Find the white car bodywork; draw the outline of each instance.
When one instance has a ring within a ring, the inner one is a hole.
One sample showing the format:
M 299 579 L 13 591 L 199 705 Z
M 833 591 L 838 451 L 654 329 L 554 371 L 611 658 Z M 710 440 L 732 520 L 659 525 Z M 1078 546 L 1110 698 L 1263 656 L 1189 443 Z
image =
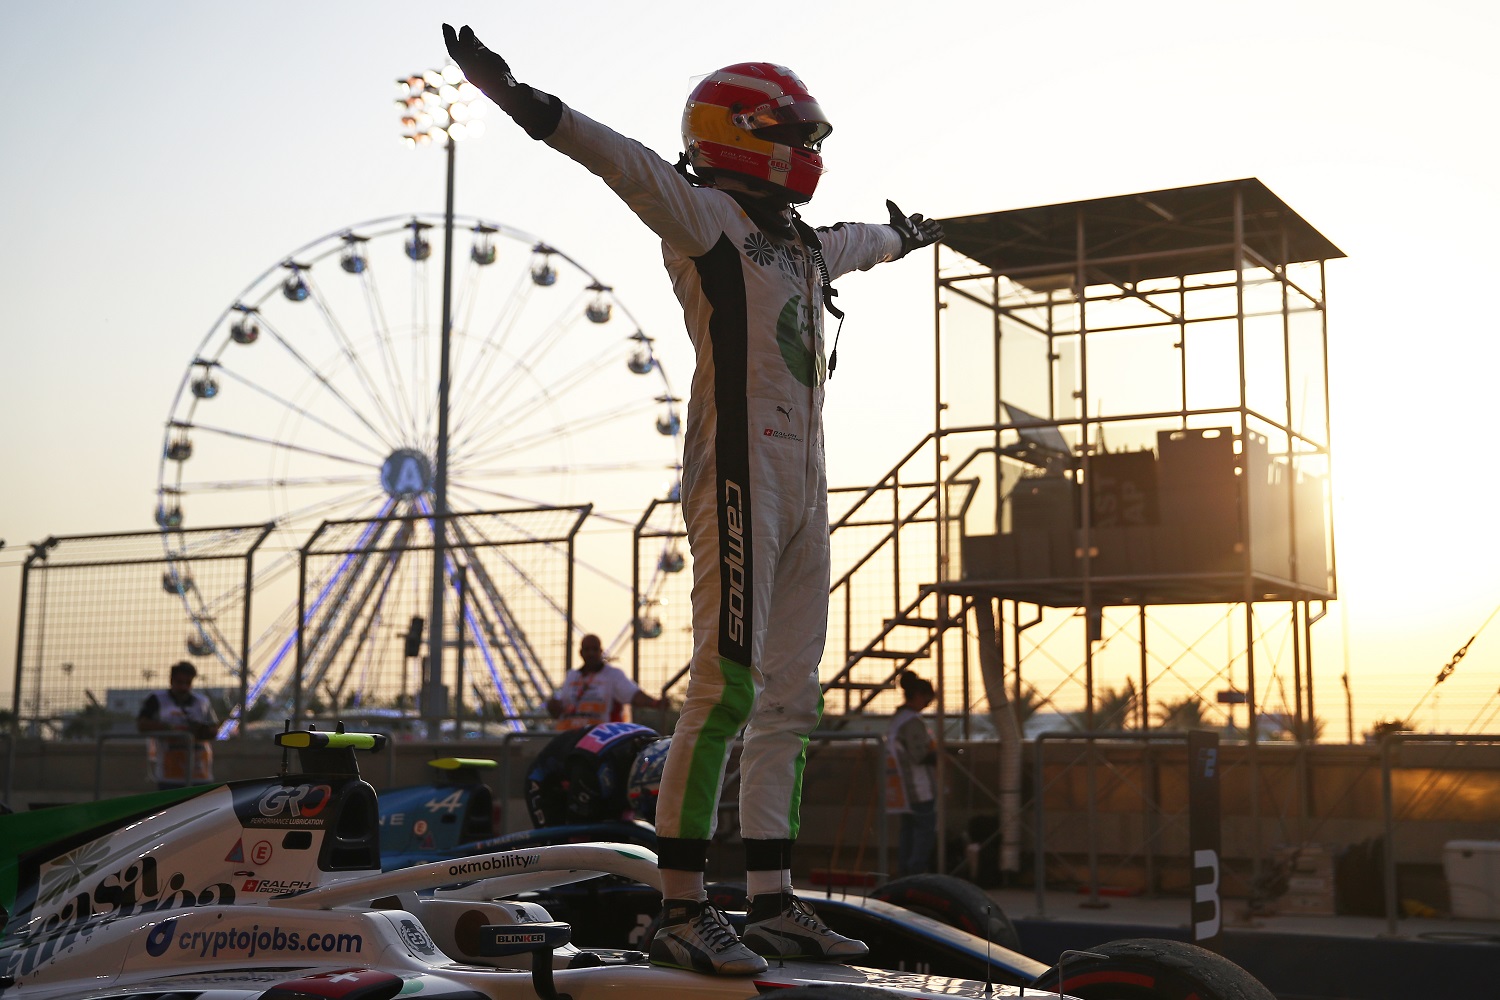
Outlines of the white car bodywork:
M 201 1000 L 281 1000 L 307 996 L 369 1000 L 411 995 L 492 1000 L 623 998 L 633 1000 L 703 997 L 747 998 L 780 987 L 838 983 L 873 986 L 911 997 L 980 997 L 1014 995 L 1017 988 L 973 981 L 831 964 L 775 961 L 764 975 L 730 979 L 653 966 L 638 952 L 581 951 L 541 906 L 511 897 L 604 874 L 634 879 L 660 889 L 655 855 L 634 845 L 596 843 L 537 847 L 460 857 L 387 872 L 379 870 L 378 810 L 373 789 L 359 779 L 352 757 L 323 749 L 311 761 L 323 770 L 231 784 L 165 798 L 161 793 L 113 801 L 114 817 L 29 849 L 3 848 L 20 853 L 0 871 L 0 882 L 14 877 L 14 897 L 0 948 L 0 1000 L 93 1000 L 170 995 Z M 964 934 L 907 910 L 899 918 L 938 936 Z M 1041 971 L 1040 964 L 1001 949 L 1013 970 Z

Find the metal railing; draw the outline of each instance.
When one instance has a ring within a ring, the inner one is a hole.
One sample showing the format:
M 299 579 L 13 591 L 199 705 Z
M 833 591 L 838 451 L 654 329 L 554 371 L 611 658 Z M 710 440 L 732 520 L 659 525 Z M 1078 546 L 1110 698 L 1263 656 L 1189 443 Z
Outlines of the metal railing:
M 1500 734 L 1449 735 L 1445 734 L 1420 734 L 1396 732 L 1383 735 L 1380 741 L 1381 778 L 1384 831 L 1383 869 L 1384 897 L 1388 936 L 1398 936 L 1399 906 L 1398 908 L 1395 851 L 1394 795 L 1391 778 L 1393 749 L 1398 744 L 1417 742 L 1457 744 L 1466 743 L 1500 743 Z
M 178 731 L 163 731 L 147 735 L 132 733 L 106 733 L 99 736 L 96 742 L 93 793 L 93 801 L 99 801 L 102 796 L 104 749 L 106 743 L 126 740 L 138 741 L 144 746 L 148 746 L 151 739 L 186 743 L 187 749 L 184 774 L 188 776 L 184 783 L 190 785 L 196 783 L 191 778 L 196 760 L 198 740 L 190 733 Z
M 500 796 L 508 796 L 513 785 L 513 774 L 512 765 L 513 761 L 512 744 L 521 740 L 549 740 L 559 735 L 556 731 L 513 731 L 504 734 L 500 740 Z M 510 811 L 502 809 L 500 817 L 500 829 L 495 830 L 497 837 L 511 832 L 508 820 Z
M 885 772 L 885 758 L 883 753 L 877 753 L 876 761 L 875 786 L 878 794 L 875 802 L 878 818 L 874 825 L 877 833 L 877 861 L 881 875 L 888 875 L 890 871 L 889 858 L 890 844 L 887 818 L 888 798 L 888 789 Z M 883 750 L 884 738 L 880 733 L 853 733 L 830 731 L 813 733 L 810 739 L 815 743 L 852 742 L 876 742 Z
M 1043 745 L 1045 741 L 1093 742 L 1103 739 L 1149 743 L 1158 742 L 1186 743 L 1189 733 L 1177 731 L 1050 731 L 1039 734 L 1035 739 L 1033 750 L 1035 776 L 1033 793 L 1035 822 L 1034 841 L 1034 883 L 1038 917 L 1045 915 L 1046 862 L 1045 841 L 1045 789 Z M 1087 801 L 1087 833 L 1090 879 L 1090 905 L 1099 905 L 1098 840 L 1096 833 L 1097 808 L 1091 755 Z M 1147 885 L 1152 884 L 1150 849 L 1146 851 Z M 1155 815 L 1154 803 L 1148 799 L 1145 814 L 1151 818 Z

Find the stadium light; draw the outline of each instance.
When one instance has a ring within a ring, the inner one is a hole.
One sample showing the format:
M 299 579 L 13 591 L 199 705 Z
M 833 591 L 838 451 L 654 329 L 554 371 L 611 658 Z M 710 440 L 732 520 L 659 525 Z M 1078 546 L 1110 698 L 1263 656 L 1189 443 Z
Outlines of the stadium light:
M 435 464 L 433 522 L 433 565 L 428 652 L 421 688 L 421 713 L 431 732 L 437 732 L 440 721 L 447 713 L 447 693 L 442 684 L 444 637 L 444 597 L 447 544 L 450 357 L 454 212 L 455 149 L 459 142 L 477 138 L 483 133 L 481 92 L 464 78 L 457 65 L 449 63 L 441 69 L 429 69 L 397 80 L 397 104 L 400 111 L 403 143 L 411 148 L 435 144 L 447 149 L 445 233 L 438 398 L 437 454 Z

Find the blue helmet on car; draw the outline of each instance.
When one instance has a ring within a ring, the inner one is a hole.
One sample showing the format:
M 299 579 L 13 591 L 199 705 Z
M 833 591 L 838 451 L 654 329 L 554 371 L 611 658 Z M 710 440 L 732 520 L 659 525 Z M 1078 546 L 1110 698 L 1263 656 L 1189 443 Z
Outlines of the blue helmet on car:
M 627 783 L 627 796 L 636 819 L 654 823 L 661 778 L 672 739 L 668 736 L 650 743 L 639 751 L 632 766 Z

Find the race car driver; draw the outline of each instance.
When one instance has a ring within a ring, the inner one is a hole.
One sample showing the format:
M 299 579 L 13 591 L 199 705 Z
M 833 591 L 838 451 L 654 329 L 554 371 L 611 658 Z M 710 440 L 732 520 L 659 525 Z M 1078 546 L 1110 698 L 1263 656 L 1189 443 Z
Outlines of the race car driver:
M 818 669 L 825 642 L 830 565 L 822 416 L 824 383 L 837 351 L 825 362 L 822 316 L 835 276 L 895 259 L 941 238 L 937 223 L 890 208 L 890 225 L 843 224 L 814 231 L 792 208 L 811 199 L 823 169 L 819 148 L 832 126 L 801 80 L 787 68 L 769 63 L 738 63 L 708 75 L 690 93 L 683 115 L 684 157 L 679 170 L 639 143 L 583 116 L 552 96 L 516 81 L 504 59 L 483 45 L 470 28 L 443 26 L 449 53 L 466 75 L 526 131 L 600 176 L 663 242 L 663 256 L 697 354 L 688 413 L 681 501 L 694 564 L 694 651 L 686 696 L 662 777 L 656 820 L 664 900 L 662 924 L 650 947 L 651 962 L 724 975 L 752 975 L 768 967 L 762 955 L 843 961 L 868 953 L 864 944 L 832 932 L 792 890 L 790 855 L 797 836 L 805 747 L 822 711 Z M 743 726 L 740 815 L 751 901 L 743 942 L 705 895 L 704 870 L 731 744 Z

